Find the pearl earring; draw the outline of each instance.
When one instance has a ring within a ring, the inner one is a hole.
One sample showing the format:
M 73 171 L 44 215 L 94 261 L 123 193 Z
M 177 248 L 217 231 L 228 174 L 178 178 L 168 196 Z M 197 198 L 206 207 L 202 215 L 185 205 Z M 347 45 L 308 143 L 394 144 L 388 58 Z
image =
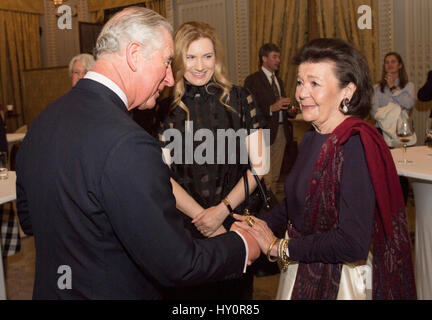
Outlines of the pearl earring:
M 348 107 L 349 101 L 348 97 L 347 99 L 346 97 L 342 102 L 342 107 L 339 109 L 345 114 L 347 114 L 349 111 Z

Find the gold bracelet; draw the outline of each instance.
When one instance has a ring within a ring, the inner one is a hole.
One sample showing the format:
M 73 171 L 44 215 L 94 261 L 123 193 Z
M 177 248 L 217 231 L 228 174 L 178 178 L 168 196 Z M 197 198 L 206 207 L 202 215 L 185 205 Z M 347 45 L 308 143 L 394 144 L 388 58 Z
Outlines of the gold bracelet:
M 278 240 L 280 240 L 279 238 L 275 238 L 270 245 L 267 251 L 267 258 L 269 262 L 275 262 L 279 259 L 277 258 L 272 259 L 270 254 L 273 247 Z
M 281 239 L 280 243 L 279 241 L 278 250 L 278 258 L 281 259 L 282 257 L 282 253 L 281 248 L 283 243 L 285 239 Z
M 229 212 L 229 213 L 232 217 L 233 212 L 234 212 L 227 198 L 224 199 L 223 198 L 221 202 L 228 208 Z
M 286 271 L 291 261 L 290 261 L 286 252 L 290 239 L 283 239 L 279 245 L 278 250 L 279 257 L 278 261 L 278 265 L 281 271 L 284 272 Z

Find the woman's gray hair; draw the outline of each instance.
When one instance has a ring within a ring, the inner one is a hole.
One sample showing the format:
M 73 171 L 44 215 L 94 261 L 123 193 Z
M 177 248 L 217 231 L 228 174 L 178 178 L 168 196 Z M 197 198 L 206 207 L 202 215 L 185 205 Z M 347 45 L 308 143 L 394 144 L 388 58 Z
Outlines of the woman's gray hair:
M 69 64 L 69 75 L 72 76 L 73 71 L 73 67 L 76 61 L 80 60 L 87 71 L 91 70 L 95 62 L 95 60 L 92 55 L 91 55 L 87 53 L 83 53 L 75 56 L 72 58 Z
M 148 56 L 156 50 L 161 49 L 165 44 L 163 39 L 162 28 L 164 28 L 172 35 L 173 31 L 172 27 L 166 19 L 152 10 L 141 7 L 129 7 L 116 14 L 106 23 L 97 39 L 94 54 L 97 60 L 103 53 L 118 53 L 124 46 L 133 41 L 137 41 L 143 45 L 144 51 L 144 55 Z

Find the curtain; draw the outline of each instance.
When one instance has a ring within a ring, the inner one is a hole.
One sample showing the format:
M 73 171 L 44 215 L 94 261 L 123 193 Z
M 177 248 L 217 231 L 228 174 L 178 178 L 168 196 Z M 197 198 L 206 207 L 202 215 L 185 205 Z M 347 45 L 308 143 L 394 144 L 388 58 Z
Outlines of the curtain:
M 25 69 L 37 68 L 41 68 L 41 57 L 39 27 L 39 17 L 37 14 L 21 13 L 17 12 L 0 10 L 0 103 L 4 106 L 9 104 L 14 105 L 14 110 L 20 117 L 9 119 L 14 123 L 7 123 L 14 129 L 24 124 L 21 78 L 21 71 Z
M 335 37 L 340 38 L 351 43 L 364 54 L 368 62 L 370 68 L 372 81 L 374 83 L 380 79 L 381 73 L 381 63 L 379 59 L 378 28 L 378 6 L 377 1 L 369 0 L 316 0 L 316 16 L 320 33 L 320 37 Z M 372 10 L 372 29 L 360 29 L 357 24 L 358 19 L 363 15 L 356 12 L 361 5 L 368 5 Z
M 0 10 L 18 11 L 19 12 L 31 13 L 44 14 L 44 1 L 42 0 L 1 0 L 0 3 Z
M 259 69 L 259 49 L 265 43 L 272 42 L 278 45 L 281 50 L 281 67 L 279 74 L 285 84 L 288 97 L 294 98 L 296 74 L 296 69 L 291 64 L 291 59 L 299 49 L 305 44 L 308 39 L 308 14 L 308 0 L 250 0 L 250 71 L 254 72 Z
M 90 13 L 92 23 L 102 23 L 104 20 L 104 10 L 114 8 L 137 4 L 145 3 L 146 7 L 156 12 L 165 17 L 166 17 L 166 13 L 165 0 L 88 0 L 88 9 Z

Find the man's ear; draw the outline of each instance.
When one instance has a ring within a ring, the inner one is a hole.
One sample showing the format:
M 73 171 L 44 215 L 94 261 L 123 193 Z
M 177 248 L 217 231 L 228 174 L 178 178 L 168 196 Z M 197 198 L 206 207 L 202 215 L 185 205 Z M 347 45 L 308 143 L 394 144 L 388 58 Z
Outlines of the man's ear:
M 141 45 L 140 43 L 136 41 L 132 41 L 126 46 L 125 50 L 126 60 L 129 67 L 133 72 L 137 71 L 139 59 L 141 58 Z

